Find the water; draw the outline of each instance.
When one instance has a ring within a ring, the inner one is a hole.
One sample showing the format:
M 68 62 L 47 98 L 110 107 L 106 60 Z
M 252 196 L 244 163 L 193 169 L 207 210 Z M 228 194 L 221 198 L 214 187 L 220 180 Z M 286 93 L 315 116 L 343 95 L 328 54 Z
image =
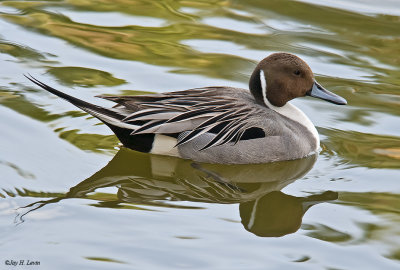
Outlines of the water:
M 28 269 L 223 269 L 400 269 L 400 173 L 400 91 L 400 5 L 394 0 L 374 1 L 305 1 L 80 1 L 0 1 L 0 197 L 0 269 L 12 269 L 11 261 L 40 262 L 40 266 L 30 265 Z M 214 85 L 245 87 L 256 62 L 275 51 L 291 51 L 306 60 L 323 86 L 348 99 L 349 106 L 340 107 L 307 97 L 293 102 L 313 120 L 321 136 L 321 153 L 303 160 L 264 165 L 238 166 L 206 165 L 173 158 L 152 156 L 118 148 L 118 141 L 105 126 L 69 104 L 34 86 L 21 75 L 29 73 L 62 90 L 98 104 L 110 104 L 92 97 L 99 94 L 136 94 L 144 92 L 159 92 Z

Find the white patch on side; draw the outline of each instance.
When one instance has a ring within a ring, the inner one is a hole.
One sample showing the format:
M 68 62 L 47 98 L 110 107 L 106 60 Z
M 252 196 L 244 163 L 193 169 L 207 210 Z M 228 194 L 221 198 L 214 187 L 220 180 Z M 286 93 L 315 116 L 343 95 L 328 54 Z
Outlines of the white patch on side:
M 318 132 L 313 124 L 309 118 L 299 109 L 295 106 L 287 102 L 284 106 L 280 107 L 275 106 L 271 104 L 267 98 L 267 85 L 265 77 L 263 70 L 260 70 L 260 78 L 262 90 L 263 99 L 266 106 L 283 115 L 299 123 L 307 128 L 311 133 L 314 137 L 316 141 L 316 146 L 318 150 L 320 141 Z
M 155 134 L 152 148 L 150 153 L 162 155 L 166 155 L 171 156 L 180 157 L 178 150 L 175 146 L 177 144 L 177 140 L 175 138 L 159 134 Z M 133 130 L 139 128 L 139 126 L 126 123 L 114 118 L 97 112 L 89 109 L 85 108 L 85 111 L 93 115 L 106 122 L 122 128 Z
M 177 140 L 175 138 L 167 136 L 160 134 L 155 134 L 153 145 L 152 149 L 151 149 L 150 153 L 162 155 L 166 155 L 171 156 L 180 157 L 178 150 L 175 146 L 177 144 Z

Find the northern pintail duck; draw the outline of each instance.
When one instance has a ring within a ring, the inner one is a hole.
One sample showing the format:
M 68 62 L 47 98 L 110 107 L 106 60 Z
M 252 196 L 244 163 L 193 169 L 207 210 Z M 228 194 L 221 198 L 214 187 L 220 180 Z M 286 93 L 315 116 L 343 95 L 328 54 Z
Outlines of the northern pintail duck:
M 233 164 L 262 163 L 285 160 L 299 159 L 316 152 L 319 146 L 319 138 L 317 130 L 309 119 L 300 109 L 289 103 L 292 99 L 308 95 L 341 105 L 347 104 L 346 100 L 339 96 L 330 92 L 317 83 L 309 66 L 297 56 L 287 53 L 274 53 L 262 60 L 256 67 L 250 78 L 249 87 L 250 91 L 246 89 L 227 87 L 208 87 L 158 94 L 131 96 L 97 96 L 116 103 L 115 107 L 107 108 L 92 104 L 61 92 L 31 77 L 26 77 L 40 87 L 64 99 L 100 120 L 113 131 L 125 147 L 138 151 L 164 155 L 175 156 L 200 162 Z

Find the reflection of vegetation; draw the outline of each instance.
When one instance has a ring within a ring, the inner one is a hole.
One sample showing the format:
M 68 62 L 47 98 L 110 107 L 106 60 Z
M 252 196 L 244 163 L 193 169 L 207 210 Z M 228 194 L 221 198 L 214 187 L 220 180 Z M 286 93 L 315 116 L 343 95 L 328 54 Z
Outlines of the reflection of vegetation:
M 253 13 L 264 14 L 272 10 L 274 11 L 274 16 L 284 19 L 288 18 L 292 21 L 298 22 L 323 29 L 321 32 L 315 31 L 313 34 L 306 31 L 296 34 L 294 38 L 300 40 L 310 43 L 319 44 L 324 47 L 329 46 L 336 49 L 342 50 L 350 58 L 345 63 L 369 69 L 374 69 L 378 72 L 380 68 L 372 66 L 364 56 L 367 56 L 394 67 L 398 66 L 398 59 L 391 56 L 399 54 L 398 39 L 398 30 L 400 26 L 400 22 L 388 16 L 373 16 L 316 5 L 307 3 L 287 1 L 263 1 L 252 0 L 246 1 L 246 5 L 252 8 Z M 339 63 L 344 63 L 344 58 L 338 59 L 331 54 L 332 60 Z
M 324 142 L 328 147 L 330 149 L 335 149 L 335 150 L 341 158 L 350 163 L 372 168 L 391 168 L 396 169 L 400 168 L 400 147 L 399 149 L 400 142 L 400 138 L 373 134 L 367 134 L 358 132 L 323 129 L 319 129 L 321 133 L 328 137 Z
M 340 199 L 339 203 L 350 204 L 355 204 L 362 208 L 370 211 L 377 215 L 385 213 L 391 213 L 396 215 L 400 214 L 400 208 L 399 210 L 400 202 L 400 198 L 397 194 L 369 192 L 371 193 L 361 193 L 341 192 Z
M 94 86 L 98 85 L 111 86 L 119 85 L 125 83 L 125 81 L 120 79 L 114 78 L 110 73 L 99 70 L 92 69 L 79 67 L 50 67 L 48 72 L 58 78 L 63 83 L 69 85 L 78 85 L 88 87 Z
M 64 131 L 60 133 L 60 138 L 64 139 L 69 142 L 83 150 L 99 151 L 101 152 L 105 150 L 113 150 L 114 147 L 118 145 L 118 139 L 113 135 L 88 134 L 80 133 L 78 129 L 72 130 Z
M 121 261 L 108 258 L 100 257 L 85 257 L 85 259 L 90 260 L 104 262 L 109 262 L 116 263 L 125 264 L 125 262 Z
M 352 236 L 350 234 L 336 230 L 334 229 L 321 224 L 318 224 L 314 225 L 306 225 L 302 226 L 302 229 L 306 230 L 309 237 L 311 237 L 325 241 L 330 242 L 338 242 L 336 243 L 346 242 L 352 240 Z
M 18 97 L 10 91 L 11 92 L 5 91 L 0 91 L 0 104 L 2 101 L 3 100 L 15 98 Z
M 25 46 L 12 43 L 3 41 L 0 40 L 0 53 L 5 53 L 17 58 L 26 58 L 36 60 L 41 60 L 46 59 L 44 55 L 30 48 Z
M 36 106 L 27 100 L 24 96 L 20 95 L 20 91 L 9 91 L 10 94 L 5 97 L 4 99 L 0 98 L 0 105 L 10 108 L 19 113 L 40 121 L 44 122 L 48 122 L 62 117 L 62 115 L 51 114 L 40 108 Z M 2 96 L 4 95 L 0 95 L 0 97 Z
M 358 208 L 368 210 L 376 216 L 380 218 L 380 222 L 363 222 L 358 224 L 361 228 L 362 226 L 363 234 L 358 241 L 363 242 L 386 242 L 390 248 L 386 248 L 384 253 L 386 257 L 391 259 L 400 260 L 400 251 L 398 243 L 398 237 L 400 232 L 399 228 L 400 220 L 400 212 L 399 208 L 400 204 L 400 198 L 398 194 L 383 192 L 369 192 L 365 193 L 345 192 L 341 192 L 339 199 L 336 203 L 346 205 L 356 206 Z
M 197 38 L 202 35 L 209 39 L 229 39 L 231 31 L 213 28 L 209 26 L 190 23 L 183 23 L 178 26 L 172 25 L 158 28 L 133 26 L 119 27 L 105 27 L 76 23 L 59 14 L 51 13 L 38 9 L 31 9 L 28 16 L 10 15 L 2 15 L 6 18 L 18 24 L 67 40 L 76 45 L 106 56 L 119 59 L 134 60 L 164 66 L 176 66 L 191 70 L 196 73 L 205 74 L 209 76 L 236 79 L 240 79 L 237 74 L 232 73 L 232 69 L 242 69 L 250 66 L 248 61 L 232 56 L 224 56 L 216 54 L 201 54 L 179 43 L 179 40 Z M 246 35 L 235 31 L 236 39 L 244 39 Z M 126 6 L 113 6 L 118 10 L 123 10 Z M 156 16 L 153 10 L 146 9 L 152 16 Z M 224 64 L 229 57 L 229 68 Z
M 6 1 L 2 4 L 23 10 L 24 14 L 4 14 L 0 15 L 12 22 L 48 35 L 66 40 L 77 46 L 111 58 L 139 61 L 155 65 L 175 67 L 175 72 L 192 73 L 233 80 L 246 81 L 254 65 L 247 60 L 231 54 L 202 53 L 182 44 L 182 41 L 194 39 L 227 41 L 251 49 L 263 51 L 289 51 L 305 55 L 318 56 L 317 61 L 328 62 L 355 68 L 362 71 L 378 84 L 359 81 L 338 80 L 338 78 L 325 78 L 323 82 L 326 86 L 342 84 L 348 87 L 339 89 L 339 94 L 347 98 L 350 104 L 356 107 L 366 107 L 384 111 L 399 116 L 398 102 L 393 101 L 392 95 L 399 96 L 397 84 L 400 85 L 399 60 L 392 55 L 399 55 L 398 37 L 399 21 L 389 16 L 372 16 L 315 5 L 298 1 L 258 1 L 234 2 L 222 0 L 216 1 L 183 1 L 163 0 L 159 1 L 141 0 L 128 1 L 120 0 L 111 2 L 106 0 L 88 1 L 69 0 L 64 2 L 26 2 Z M 106 27 L 75 22 L 59 13 L 48 12 L 43 8 L 54 7 L 74 10 L 78 12 L 109 11 L 124 13 L 129 15 L 162 18 L 168 23 L 161 27 L 124 26 L 118 27 Z M 266 28 L 266 34 L 249 34 L 205 24 L 200 20 L 209 18 L 229 18 Z M 290 21 L 291 28 L 282 31 L 269 25 L 269 20 L 281 21 L 282 25 Z M 11 50 L 8 43 L 6 53 L 14 54 L 23 48 L 18 46 Z M 184 7 L 197 10 L 194 14 L 185 13 Z M 334 53 L 325 51 L 324 48 L 333 49 Z M 373 97 L 364 93 L 373 93 L 378 94 Z M 234 12 L 241 9 L 242 13 Z M 345 91 L 350 89 L 356 92 Z M 310 50 L 307 45 L 314 49 Z

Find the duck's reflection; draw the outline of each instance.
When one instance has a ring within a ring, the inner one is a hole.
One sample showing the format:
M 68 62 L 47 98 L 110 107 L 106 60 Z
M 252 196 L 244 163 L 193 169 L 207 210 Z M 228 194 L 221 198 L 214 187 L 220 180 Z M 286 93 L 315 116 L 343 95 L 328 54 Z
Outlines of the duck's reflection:
M 316 159 L 315 155 L 300 160 L 252 165 L 230 165 L 200 164 L 176 158 L 144 154 L 122 148 L 106 166 L 92 176 L 73 187 L 64 196 L 49 200 L 37 202 L 24 207 L 29 210 L 20 216 L 21 220 L 24 215 L 45 205 L 69 198 L 85 198 L 90 193 L 100 188 L 109 187 L 118 187 L 117 201 L 107 202 L 107 207 L 116 207 L 123 203 L 137 203 L 149 205 L 159 205 L 179 207 L 169 201 L 186 201 L 216 203 L 238 203 L 243 226 L 249 231 L 259 236 L 280 236 L 297 231 L 301 224 L 302 218 L 306 211 L 313 205 L 317 203 L 337 199 L 337 193 L 329 191 L 319 194 L 306 197 L 296 197 L 284 194 L 280 190 L 305 174 L 312 168 Z

